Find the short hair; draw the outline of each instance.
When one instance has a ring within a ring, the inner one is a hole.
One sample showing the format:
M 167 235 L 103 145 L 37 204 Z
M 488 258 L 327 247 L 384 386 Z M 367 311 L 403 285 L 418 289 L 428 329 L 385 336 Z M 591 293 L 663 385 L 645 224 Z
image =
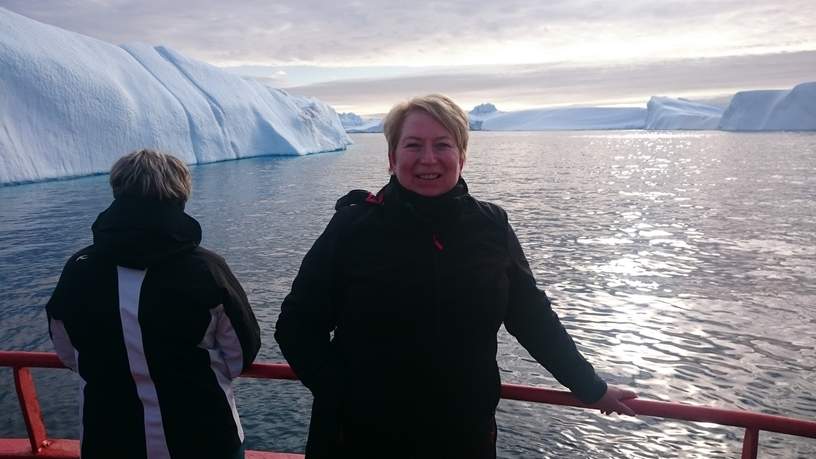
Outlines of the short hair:
M 446 128 L 454 138 L 463 161 L 466 157 L 469 133 L 469 126 L 467 114 L 452 100 L 446 96 L 439 94 L 432 94 L 424 96 L 419 96 L 395 105 L 386 116 L 383 123 L 383 130 L 387 140 L 389 157 L 395 152 L 401 135 L 404 122 L 410 112 L 417 110 L 426 112 Z
M 173 156 L 148 149 L 142 149 L 125 155 L 118 159 L 112 167 L 110 175 L 110 184 L 115 198 L 126 196 L 149 198 L 165 201 L 172 201 L 184 204 L 189 198 L 192 192 L 192 179 L 188 168 L 182 161 Z

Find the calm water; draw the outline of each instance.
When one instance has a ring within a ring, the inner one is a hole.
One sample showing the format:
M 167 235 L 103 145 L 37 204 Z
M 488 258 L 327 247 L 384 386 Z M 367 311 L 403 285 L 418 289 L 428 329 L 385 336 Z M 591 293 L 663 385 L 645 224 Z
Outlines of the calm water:
M 600 373 L 612 383 L 632 387 L 644 398 L 685 402 L 816 419 L 816 134 L 751 134 L 618 131 L 554 133 L 474 133 L 465 176 L 475 197 L 499 203 L 507 210 L 541 285 L 546 288 L 568 329 Z M 334 201 L 351 188 L 378 189 L 386 180 L 385 142 L 380 135 L 357 135 L 349 151 L 298 158 L 262 158 L 194 167 L 194 196 L 187 209 L 204 226 L 204 245 L 223 254 L 245 286 L 262 326 L 264 343 L 259 360 L 282 361 L 273 336 L 278 309 L 303 256 L 332 215 Z M 50 350 L 43 307 L 68 256 L 91 241 L 90 223 L 111 201 L 105 175 L 83 179 L 0 188 L 0 349 Z M 499 452 L 501 457 L 658 458 L 729 458 L 738 456 L 743 430 L 657 419 L 608 417 L 589 411 L 503 401 L 499 408 Z M 239 381 L 237 392 L 249 448 L 303 451 L 311 397 L 297 382 Z M 49 433 L 58 437 L 77 437 L 76 379 L 68 371 L 35 371 Z M 498 358 L 504 381 L 554 387 L 558 383 L 502 330 Z M 763 433 L 760 439 L 760 457 L 816 458 L 816 440 Z M 0 370 L 0 437 L 25 435 L 9 370 Z

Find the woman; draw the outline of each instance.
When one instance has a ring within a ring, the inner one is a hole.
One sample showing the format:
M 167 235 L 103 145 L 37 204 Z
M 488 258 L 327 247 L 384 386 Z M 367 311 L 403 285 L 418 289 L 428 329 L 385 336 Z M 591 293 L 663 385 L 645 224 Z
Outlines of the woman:
M 183 211 L 192 190 L 191 176 L 185 164 L 171 156 L 148 149 L 126 154 L 114 164 L 109 178 L 115 200 L 93 223 L 94 243 L 70 257 L 47 307 L 51 337 L 61 362 L 81 376 L 81 457 L 86 458 L 243 458 L 243 437 L 230 382 L 252 363 L 260 347 L 259 327 L 244 292 L 222 257 L 199 246 L 202 237 L 200 224 Z
M 392 180 L 375 196 L 356 190 L 338 201 L 333 219 L 305 257 L 278 319 L 275 337 L 294 371 L 315 396 L 306 451 L 308 457 L 495 457 L 495 410 L 500 396 L 500 381 L 496 358 L 498 329 L 502 324 L 546 368 L 581 399 L 605 412 L 634 413 L 620 400 L 635 397 L 635 393 L 607 386 L 580 353 L 552 310 L 545 293 L 539 290 L 517 239 L 501 207 L 472 198 L 461 175 L 466 160 L 468 125 L 466 113 L 447 97 L 432 94 L 394 106 L 384 121 Z

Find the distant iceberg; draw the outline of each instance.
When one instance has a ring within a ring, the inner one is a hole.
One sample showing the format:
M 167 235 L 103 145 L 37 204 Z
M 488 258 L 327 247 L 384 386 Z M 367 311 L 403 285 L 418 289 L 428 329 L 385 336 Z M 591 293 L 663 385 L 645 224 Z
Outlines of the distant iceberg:
M 801 83 L 790 90 L 740 91 L 730 98 L 727 108 L 708 103 L 657 96 L 650 98 L 645 109 L 634 107 L 624 108 L 596 107 L 542 108 L 510 112 L 500 112 L 493 104 L 480 104 L 469 113 L 471 130 L 498 131 L 586 130 L 625 129 L 672 130 L 710 130 L 745 131 L 816 130 L 816 82 Z
M 568 107 L 564 108 L 545 108 L 499 113 L 482 120 L 480 129 L 488 131 L 531 131 L 554 130 L 596 130 L 619 129 L 644 129 L 646 121 L 646 109 L 631 107 L 618 108 L 614 107 Z
M 342 125 L 346 132 L 351 133 L 379 133 L 383 132 L 383 123 L 381 118 L 365 118 L 365 119 L 354 113 L 348 112 L 350 113 L 340 113 L 339 116 Z
M 499 111 L 495 105 L 491 103 L 483 103 L 476 106 L 468 113 L 469 123 L 469 128 L 472 130 L 482 130 L 484 120 L 503 114 L 504 112 Z
M 495 116 L 502 113 L 497 108 L 494 104 L 490 103 L 483 103 L 474 107 L 468 114 L 472 118 L 482 120 Z
M 816 82 L 801 83 L 790 90 L 743 91 L 731 96 L 719 98 L 709 102 L 704 102 L 658 96 L 651 97 L 645 109 L 638 107 L 583 107 L 541 108 L 516 111 L 500 111 L 493 103 L 482 103 L 473 108 L 468 114 L 470 129 L 476 131 L 613 130 L 617 129 L 682 130 L 772 131 L 777 130 L 816 130 Z M 344 127 L 348 133 L 369 132 L 382 132 L 382 121 L 378 119 L 363 119 L 352 113 L 340 114 Z
M 647 104 L 647 113 L 645 129 L 656 130 L 717 130 L 724 108 L 683 99 L 677 99 L 656 96 L 651 98 Z
M 501 131 L 581 130 L 630 129 L 644 129 L 647 111 L 642 108 L 575 107 L 563 108 L 543 108 L 509 112 L 499 111 L 492 103 L 482 103 L 468 113 L 470 130 Z M 377 118 L 364 119 L 353 113 L 341 113 L 340 118 L 347 133 L 367 133 L 383 131 L 382 120 Z
M 722 116 L 719 126 L 720 130 L 740 131 L 816 130 L 816 82 L 801 83 L 790 90 L 767 90 L 745 91 L 736 93 Z
M 353 127 L 358 126 L 363 124 L 364 120 L 358 115 L 352 112 L 344 113 L 340 112 L 338 116 L 341 122 L 344 127 Z
M 351 142 L 333 109 L 318 100 L 290 95 L 256 81 L 228 73 L 208 64 L 190 59 L 168 48 L 136 44 L 118 46 L 38 22 L 0 8 L 0 101 L 0 183 L 14 183 L 105 172 L 120 155 L 139 148 L 156 148 L 173 154 L 190 164 L 265 155 L 298 155 L 343 149 Z

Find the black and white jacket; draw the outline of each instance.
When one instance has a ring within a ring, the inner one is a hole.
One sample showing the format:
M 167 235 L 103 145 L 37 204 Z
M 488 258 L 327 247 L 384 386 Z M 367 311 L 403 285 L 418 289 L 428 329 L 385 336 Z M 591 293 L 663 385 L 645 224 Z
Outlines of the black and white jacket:
M 244 292 L 222 257 L 199 246 L 202 231 L 197 221 L 183 212 L 183 207 L 158 201 L 127 197 L 118 199 L 98 217 L 93 226 L 94 244 L 70 257 L 47 307 L 50 333 L 57 353 L 64 364 L 81 375 L 82 458 L 111 457 L 157 458 L 230 457 L 236 453 L 244 438 L 230 382 L 252 363 L 260 347 L 260 330 Z

